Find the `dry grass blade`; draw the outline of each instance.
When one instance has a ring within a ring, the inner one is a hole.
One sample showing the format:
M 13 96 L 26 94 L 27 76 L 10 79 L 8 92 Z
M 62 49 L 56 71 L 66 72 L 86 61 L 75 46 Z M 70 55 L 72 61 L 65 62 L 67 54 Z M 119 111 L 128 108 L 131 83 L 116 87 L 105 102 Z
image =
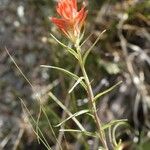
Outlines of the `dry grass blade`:
M 0 143 L 0 150 L 3 150 L 6 145 L 10 139 L 11 138 L 11 134 L 8 134 Z
M 22 107 L 26 115 L 27 114 L 28 114 L 33 122 L 36 126 L 39 132 L 38 133 L 37 130 L 36 131 L 31 123 L 31 126 L 33 130 L 33 131 L 38 138 L 44 145 L 48 150 L 51 149 L 51 148 L 48 143 L 43 134 L 41 130 L 37 124 L 36 120 L 35 120 L 30 112 L 27 107 L 23 100 L 20 98 L 19 98 L 21 101 Z M 41 134 L 42 138 L 39 136 L 39 133 Z
M 52 132 L 52 133 L 56 140 L 56 143 L 57 141 L 58 143 L 57 138 L 51 124 L 47 115 L 41 103 L 41 99 L 39 95 L 37 98 L 38 98 L 39 104 L 39 109 L 38 118 L 36 122 L 36 135 L 38 135 L 39 127 L 38 123 L 39 125 L 39 121 L 41 114 L 41 112 L 43 112 L 48 122 L 50 129 Z M 34 93 L 35 92 L 36 94 L 36 90 L 32 84 L 22 71 L 13 58 L 7 49 L 6 47 L 5 49 L 6 51 L 9 56 L 16 67 L 19 71 L 23 77 L 31 87 Z M 39 136 L 36 137 L 39 138 Z M 61 149 L 61 146 L 60 147 Z
M 17 150 L 18 147 L 21 139 L 22 137 L 24 132 L 24 128 L 21 128 L 19 131 L 19 133 L 14 145 L 12 150 Z

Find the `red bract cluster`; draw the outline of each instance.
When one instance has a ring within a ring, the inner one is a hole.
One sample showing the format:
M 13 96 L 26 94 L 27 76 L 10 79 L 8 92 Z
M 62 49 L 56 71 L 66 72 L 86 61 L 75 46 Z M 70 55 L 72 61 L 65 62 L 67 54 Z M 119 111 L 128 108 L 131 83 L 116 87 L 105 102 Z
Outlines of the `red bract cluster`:
M 76 42 L 77 39 L 79 39 L 82 27 L 85 21 L 86 15 L 87 17 L 87 12 L 84 5 L 82 5 L 82 8 L 78 11 L 77 5 L 77 1 L 75 0 L 59 0 L 57 5 L 56 10 L 59 15 L 62 18 L 58 18 L 52 17 L 50 18 L 53 23 L 73 42 Z

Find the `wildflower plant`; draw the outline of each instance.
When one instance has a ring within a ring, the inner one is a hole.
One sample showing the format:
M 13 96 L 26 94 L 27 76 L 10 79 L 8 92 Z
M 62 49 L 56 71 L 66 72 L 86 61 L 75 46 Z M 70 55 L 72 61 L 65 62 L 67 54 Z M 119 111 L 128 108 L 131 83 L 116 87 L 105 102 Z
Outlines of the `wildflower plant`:
M 87 15 L 88 11 L 86 10 L 85 3 L 83 3 L 81 8 L 79 11 L 77 4 L 77 0 L 59 0 L 56 7 L 56 10 L 59 16 L 59 18 L 53 17 L 50 18 L 50 21 L 56 25 L 57 27 L 62 33 L 64 35 L 68 38 L 68 40 L 72 42 L 73 46 L 71 48 L 60 41 L 52 34 L 50 34 L 53 39 L 59 44 L 67 50 L 70 54 L 74 56 L 79 64 L 80 68 L 82 72 L 82 76 L 79 76 L 63 68 L 52 66 L 44 65 L 40 65 L 43 67 L 55 69 L 60 71 L 68 75 L 73 78 L 75 82 L 72 88 L 70 89 L 68 94 L 70 94 L 78 84 L 82 84 L 81 85 L 85 90 L 86 91 L 89 104 L 89 108 L 85 109 L 87 110 L 82 110 L 73 114 L 69 111 L 66 113 L 70 116 L 57 125 L 58 128 L 60 126 L 70 119 L 73 119 L 79 128 L 79 130 L 69 129 L 63 129 L 63 131 L 81 132 L 89 136 L 94 136 L 98 137 L 101 144 L 102 149 L 108 150 L 108 145 L 106 139 L 106 129 L 111 129 L 111 127 L 118 123 L 125 121 L 126 120 L 115 120 L 105 125 L 102 125 L 102 123 L 99 117 L 98 117 L 96 105 L 97 100 L 103 95 L 107 93 L 117 86 L 120 82 L 105 91 L 100 93 L 96 95 L 93 94 L 92 86 L 85 68 L 86 61 L 89 54 L 102 35 L 105 31 L 105 30 L 101 33 L 93 44 L 88 50 L 84 51 L 82 51 L 82 46 L 85 41 L 89 39 L 88 38 L 82 43 L 84 35 L 85 29 L 85 22 Z M 86 113 L 90 114 L 92 117 L 97 127 L 96 132 L 92 133 L 86 130 L 76 118 L 77 116 L 85 114 Z M 51 97 L 61 108 L 65 110 L 66 109 L 64 105 L 50 92 Z M 114 146 L 116 149 L 120 149 L 117 147 L 122 147 L 121 143 L 117 144 L 116 140 Z M 108 130 L 109 132 L 109 138 L 113 137 L 110 130 Z M 115 140 L 114 138 L 113 141 Z

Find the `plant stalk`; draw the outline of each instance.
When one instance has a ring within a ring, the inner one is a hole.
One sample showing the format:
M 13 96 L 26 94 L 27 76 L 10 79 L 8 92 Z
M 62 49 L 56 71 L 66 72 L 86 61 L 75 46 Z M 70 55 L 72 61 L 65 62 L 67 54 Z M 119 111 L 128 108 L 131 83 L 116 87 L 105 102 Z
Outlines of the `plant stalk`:
M 81 49 L 79 43 L 75 43 L 77 44 L 75 45 L 78 55 L 79 59 L 79 63 L 81 68 L 82 73 L 84 77 L 87 88 L 87 91 L 89 102 L 92 108 L 94 119 L 97 126 L 99 135 L 100 141 L 105 149 L 106 150 L 108 150 L 108 148 L 105 135 L 104 130 L 103 132 L 102 127 L 100 119 L 98 116 L 95 102 L 94 101 L 94 96 L 92 88 L 87 74 L 85 68 L 83 61 L 83 59 L 81 53 Z

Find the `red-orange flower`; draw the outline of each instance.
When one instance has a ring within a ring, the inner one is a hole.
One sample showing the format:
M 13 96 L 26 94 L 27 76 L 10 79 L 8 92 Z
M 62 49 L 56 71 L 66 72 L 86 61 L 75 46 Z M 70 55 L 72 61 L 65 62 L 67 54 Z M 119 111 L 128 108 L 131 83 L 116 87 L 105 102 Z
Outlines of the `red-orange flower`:
M 50 18 L 53 23 L 71 40 L 74 42 L 76 42 L 76 41 L 80 36 L 81 29 L 84 23 L 85 19 L 87 15 L 87 11 L 85 10 L 85 6 L 83 5 L 81 9 L 81 10 L 78 11 L 77 4 L 77 0 L 59 0 L 59 1 L 56 8 L 57 13 L 62 17 L 60 19 L 53 17 Z

